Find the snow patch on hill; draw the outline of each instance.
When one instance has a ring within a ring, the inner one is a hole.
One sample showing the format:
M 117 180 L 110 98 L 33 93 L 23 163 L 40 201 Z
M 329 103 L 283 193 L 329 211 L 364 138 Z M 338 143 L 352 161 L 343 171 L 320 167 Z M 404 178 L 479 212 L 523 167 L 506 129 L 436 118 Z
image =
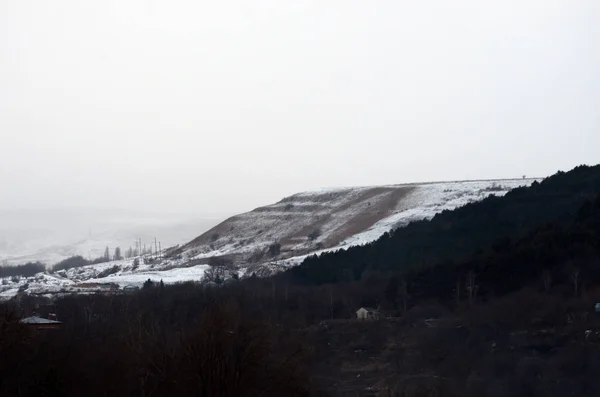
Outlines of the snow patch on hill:
M 428 219 L 445 210 L 452 210 L 472 202 L 479 201 L 490 195 L 502 196 L 517 187 L 530 185 L 533 180 L 506 180 L 490 182 L 488 181 L 435 183 L 420 185 L 410 193 L 402 203 L 407 209 L 399 211 L 383 219 L 368 229 L 345 240 L 339 246 L 345 248 L 357 245 L 363 245 L 376 240 L 388 231 L 405 226 L 414 221 Z

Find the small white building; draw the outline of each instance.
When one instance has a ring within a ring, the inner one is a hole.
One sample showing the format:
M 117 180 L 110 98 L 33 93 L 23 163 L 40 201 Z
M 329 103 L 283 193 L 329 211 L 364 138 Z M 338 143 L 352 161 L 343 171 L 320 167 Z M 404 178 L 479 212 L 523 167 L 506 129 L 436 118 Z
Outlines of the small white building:
M 379 319 L 379 312 L 377 309 L 366 307 L 362 307 L 356 311 L 356 315 L 358 320 L 372 320 Z

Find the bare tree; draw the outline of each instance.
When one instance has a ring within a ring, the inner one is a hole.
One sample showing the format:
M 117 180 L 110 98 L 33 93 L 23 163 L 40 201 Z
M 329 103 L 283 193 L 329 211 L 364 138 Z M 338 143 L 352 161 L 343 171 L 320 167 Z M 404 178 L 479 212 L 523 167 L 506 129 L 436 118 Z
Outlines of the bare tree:
M 549 291 L 552 285 L 552 275 L 550 271 L 546 269 L 546 270 L 543 271 L 542 276 L 542 280 L 544 291 L 547 292 Z
M 333 293 L 331 285 L 329 288 L 329 302 L 330 316 L 333 320 Z
M 122 258 L 121 251 L 120 247 L 116 247 L 114 253 L 114 260 L 121 260 Z
M 461 305 L 460 304 L 461 288 L 460 290 L 461 284 L 460 279 L 457 279 L 456 283 L 455 296 L 456 300 L 456 304 L 457 308 Z
M 574 293 L 577 298 L 579 291 L 580 273 L 580 269 L 576 267 L 572 269 L 571 274 L 571 280 L 573 284 L 574 288 Z
M 478 287 L 476 284 L 476 276 L 474 272 L 470 270 L 467 274 L 466 279 L 466 290 L 468 295 L 469 305 L 471 306 L 475 303 Z
M 406 280 L 402 279 L 399 286 L 399 294 L 402 304 L 403 313 L 406 313 L 407 309 L 409 296 L 408 291 L 408 284 Z

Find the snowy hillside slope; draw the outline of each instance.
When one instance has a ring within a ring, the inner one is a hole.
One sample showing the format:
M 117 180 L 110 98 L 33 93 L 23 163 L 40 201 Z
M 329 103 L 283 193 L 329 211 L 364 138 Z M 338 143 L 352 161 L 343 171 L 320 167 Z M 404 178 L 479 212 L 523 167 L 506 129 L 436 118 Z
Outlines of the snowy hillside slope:
M 515 187 L 530 185 L 535 179 L 509 179 L 503 180 L 432 183 L 332 189 L 301 193 L 286 198 L 275 204 L 258 208 L 253 211 L 230 218 L 181 247 L 171 251 L 166 258 L 145 263 L 140 257 L 136 266 L 133 258 L 58 272 L 54 274 L 39 274 L 32 278 L 19 280 L 3 279 L 0 288 L 0 298 L 10 298 L 20 290 L 37 294 L 88 293 L 111 287 L 120 289 L 130 285 L 140 287 L 145 280 L 162 281 L 167 284 L 185 281 L 205 281 L 210 279 L 205 273 L 218 262 L 226 265 L 222 277 L 227 278 L 235 274 L 241 277 L 252 274 L 265 276 L 299 264 L 309 255 L 342 249 L 374 241 L 386 232 L 417 220 L 427 219 L 444 210 L 450 210 L 491 195 L 502 196 Z
M 288 197 L 275 204 L 258 208 L 250 212 L 232 217 L 206 232 L 181 248 L 179 252 L 188 258 L 199 260 L 214 257 L 225 257 L 240 265 L 250 266 L 263 263 L 297 263 L 300 257 L 325 250 L 336 250 L 373 241 L 389 230 L 403 226 L 415 220 L 427 219 L 444 210 L 450 210 L 491 195 L 502 196 L 515 187 L 530 185 L 534 179 L 507 179 L 503 180 L 449 182 L 335 189 L 301 193 Z M 279 250 L 268 248 L 279 245 Z
M 262 254 L 273 244 L 281 244 L 281 256 L 288 257 L 301 253 L 313 251 L 321 247 L 334 247 L 345 239 L 369 227 L 381 219 L 398 210 L 403 199 L 413 188 L 409 186 L 339 189 L 308 193 L 302 193 L 286 198 L 275 204 L 258 208 L 253 211 L 230 218 L 197 238 L 181 249 L 191 257 L 200 258 L 226 254 L 235 256 L 236 262 L 255 262 L 263 259 Z

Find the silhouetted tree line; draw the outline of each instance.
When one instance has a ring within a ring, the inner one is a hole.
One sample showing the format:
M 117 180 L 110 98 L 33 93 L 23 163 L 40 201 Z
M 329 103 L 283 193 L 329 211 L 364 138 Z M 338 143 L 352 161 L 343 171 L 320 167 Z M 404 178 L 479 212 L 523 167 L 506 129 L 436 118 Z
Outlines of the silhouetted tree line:
M 336 252 L 309 257 L 299 266 L 290 270 L 288 275 L 298 282 L 320 284 L 344 281 L 359 280 L 366 271 L 402 272 L 414 269 L 421 269 L 445 262 L 458 262 L 486 249 L 506 236 L 512 241 L 518 240 L 543 224 L 552 223 L 557 227 L 569 224 L 583 203 L 594 198 L 600 190 L 600 165 L 594 166 L 579 166 L 568 172 L 560 172 L 528 187 L 515 188 L 503 197 L 491 196 L 479 202 L 468 204 L 453 211 L 444 211 L 430 220 L 415 222 L 386 234 L 373 243 Z
M 105 250 L 104 255 L 94 259 L 88 260 L 79 255 L 73 256 L 63 260 L 59 262 L 52 266 L 51 270 L 54 272 L 62 270 L 67 270 L 73 268 L 77 268 L 85 266 L 109 262 L 111 259 L 108 247 L 106 247 Z M 119 246 L 117 247 L 114 254 L 113 259 L 118 260 L 122 259 Z
M 76 268 L 86 266 L 90 264 L 91 262 L 82 257 L 83 256 L 73 256 L 63 260 L 56 264 L 52 266 L 52 271 L 54 272 L 62 270 L 66 270 L 72 268 Z
M 45 271 L 46 269 L 44 264 L 40 262 L 29 262 L 23 265 L 9 266 L 0 266 L 0 278 L 11 277 L 15 276 L 18 277 L 32 277 L 36 274 Z
M 586 328 L 567 329 L 570 343 L 566 343 L 562 334 L 530 340 L 516 345 L 510 341 L 512 331 L 530 330 L 532 319 L 540 315 L 545 327 L 563 325 L 569 307 L 585 306 L 575 296 L 573 288 L 561 289 L 559 281 L 546 293 L 537 279 L 521 278 L 525 287 L 533 286 L 540 293 L 512 292 L 502 299 L 497 296 L 479 297 L 466 313 L 454 311 L 454 297 L 445 298 L 447 294 L 418 294 L 413 280 L 374 273 L 364 275 L 361 281 L 317 286 L 289 284 L 283 277 L 237 281 L 216 288 L 190 283 L 172 286 L 149 282 L 137 294 L 118 296 L 69 296 L 52 302 L 31 296 L 10 302 L 0 308 L 0 396 L 102 396 L 106 395 L 185 396 L 299 396 L 320 395 L 319 388 L 329 386 L 331 395 L 336 395 L 337 385 L 344 375 L 338 371 L 364 349 L 377 358 L 382 370 L 375 374 L 391 388 L 381 395 L 497 396 L 508 395 L 559 396 L 566 391 L 598 387 L 593 369 L 600 356 L 600 351 L 592 345 L 579 349 Z M 352 318 L 357 307 L 380 306 L 389 315 L 397 309 L 402 321 L 376 325 L 354 322 L 319 326 L 325 319 Z M 34 332 L 16 323 L 17 317 L 46 310 L 56 313 L 65 326 L 60 330 Z M 536 362 L 536 371 L 552 371 L 553 377 L 541 378 L 519 370 L 540 349 L 551 349 L 555 352 Z M 418 327 L 419 322 L 432 317 L 449 321 L 438 328 Z M 461 299 L 461 307 L 467 307 L 465 293 Z M 592 284 L 587 282 L 580 285 L 582 291 Z M 495 390 L 501 379 L 504 390 Z M 597 222 L 587 215 L 588 223 Z M 436 297 L 441 306 L 431 302 Z M 501 360 L 499 366 L 488 364 Z M 528 393 L 530 387 L 541 388 Z
M 166 287 L 162 283 L 149 285 L 136 294 L 127 296 L 73 296 L 56 300 L 50 307 L 65 324 L 61 330 L 41 331 L 30 330 L 18 323 L 16 314 L 43 310 L 45 301 L 39 298 L 25 297 L 18 303 L 12 302 L 0 308 L 0 396 L 104 396 L 108 395 L 155 396 L 305 396 L 320 395 L 313 386 L 306 371 L 306 360 L 310 352 L 302 342 L 303 333 L 278 324 L 267 310 L 260 310 L 260 298 L 243 288 L 208 289 L 191 284 Z
M 536 286 L 542 291 L 560 287 L 564 295 L 576 297 L 589 286 L 600 284 L 600 195 L 593 201 L 586 201 L 570 224 L 550 223 L 540 227 L 529 233 L 525 237 L 515 240 L 507 236 L 496 240 L 485 254 L 475 253 L 471 258 L 455 263 L 443 263 L 420 271 L 416 270 L 406 273 L 403 278 L 408 285 L 409 292 L 413 299 L 436 298 L 442 302 L 463 301 L 471 304 L 476 300 L 489 300 L 496 296 L 502 296 L 527 286 Z

